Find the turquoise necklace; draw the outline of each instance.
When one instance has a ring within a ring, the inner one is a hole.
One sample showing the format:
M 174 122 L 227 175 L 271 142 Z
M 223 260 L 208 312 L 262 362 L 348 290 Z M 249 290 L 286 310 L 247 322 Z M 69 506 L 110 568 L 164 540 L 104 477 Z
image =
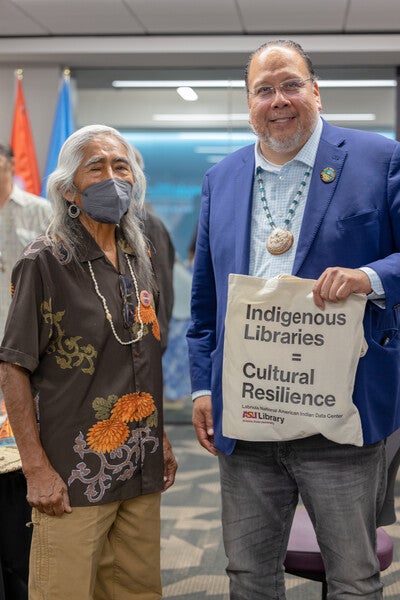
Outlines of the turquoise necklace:
M 267 202 L 263 180 L 261 176 L 262 168 L 258 166 L 256 171 L 261 200 L 267 219 L 272 231 L 267 240 L 266 247 L 269 253 L 275 255 L 279 255 L 285 253 L 292 247 L 294 239 L 293 233 L 288 229 L 291 223 L 304 190 L 307 184 L 307 180 L 310 175 L 312 167 L 310 165 L 305 172 L 295 197 L 291 203 L 283 227 L 277 227 L 272 216 Z

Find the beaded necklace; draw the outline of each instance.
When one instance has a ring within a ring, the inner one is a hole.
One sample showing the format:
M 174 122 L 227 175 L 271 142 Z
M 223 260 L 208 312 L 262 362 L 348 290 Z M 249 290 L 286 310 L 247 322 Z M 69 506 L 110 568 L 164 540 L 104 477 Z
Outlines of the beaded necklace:
M 92 267 L 91 261 L 88 261 L 89 269 L 94 285 L 97 294 L 102 302 L 106 318 L 110 324 L 115 339 L 122 345 L 130 345 L 140 340 L 143 336 L 144 326 L 140 309 L 140 300 L 137 280 L 131 264 L 129 260 L 128 255 L 124 253 L 134 284 L 137 303 L 137 307 L 138 319 L 140 324 L 140 328 L 136 338 L 126 341 L 121 340 L 116 332 L 111 313 L 109 311 L 105 297 L 100 292 Z
M 267 240 L 266 247 L 269 253 L 275 255 L 279 255 L 288 251 L 293 244 L 294 238 L 293 233 L 288 229 L 293 218 L 303 192 L 307 183 L 307 179 L 310 175 L 311 169 L 310 165 L 305 172 L 295 197 L 292 201 L 289 208 L 288 213 L 284 221 L 284 227 L 277 227 L 272 216 L 267 202 L 263 180 L 261 176 L 262 168 L 258 166 L 256 171 L 261 200 L 267 219 L 272 231 Z

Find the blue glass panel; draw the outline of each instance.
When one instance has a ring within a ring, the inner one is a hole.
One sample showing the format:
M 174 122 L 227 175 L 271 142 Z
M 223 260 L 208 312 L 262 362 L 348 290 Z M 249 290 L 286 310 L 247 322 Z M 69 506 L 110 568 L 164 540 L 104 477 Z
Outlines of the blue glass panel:
M 196 226 L 199 213 L 202 181 L 205 172 L 214 164 L 233 151 L 255 141 L 254 134 L 245 131 L 225 132 L 158 131 L 146 132 L 121 131 L 122 135 L 135 147 L 139 150 L 143 157 L 147 182 L 147 200 L 162 219 L 170 233 L 177 252 L 183 260 L 187 259 L 188 251 Z

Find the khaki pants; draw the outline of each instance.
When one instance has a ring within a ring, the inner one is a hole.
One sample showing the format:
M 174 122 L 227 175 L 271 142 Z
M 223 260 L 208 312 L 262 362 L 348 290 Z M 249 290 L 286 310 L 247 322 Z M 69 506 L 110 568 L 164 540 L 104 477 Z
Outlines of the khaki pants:
M 160 555 L 160 493 L 142 496 L 124 501 L 96 506 L 73 508 L 72 513 L 60 517 L 48 516 L 33 509 L 32 519 L 34 526 L 30 559 L 29 600 L 142 600 L 161 600 Z

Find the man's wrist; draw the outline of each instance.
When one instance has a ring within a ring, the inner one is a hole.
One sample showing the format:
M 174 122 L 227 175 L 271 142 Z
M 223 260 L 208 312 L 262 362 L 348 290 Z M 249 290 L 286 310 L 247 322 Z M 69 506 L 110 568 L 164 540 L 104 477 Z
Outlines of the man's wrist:
M 211 391 L 209 390 L 200 390 L 198 391 L 192 392 L 192 401 L 195 401 L 198 397 L 205 396 L 211 396 Z
M 372 268 L 368 267 L 360 267 L 359 270 L 363 271 L 368 277 L 370 281 L 372 291 L 367 295 L 369 299 L 380 299 L 385 297 L 385 293 L 381 279 L 377 273 Z

